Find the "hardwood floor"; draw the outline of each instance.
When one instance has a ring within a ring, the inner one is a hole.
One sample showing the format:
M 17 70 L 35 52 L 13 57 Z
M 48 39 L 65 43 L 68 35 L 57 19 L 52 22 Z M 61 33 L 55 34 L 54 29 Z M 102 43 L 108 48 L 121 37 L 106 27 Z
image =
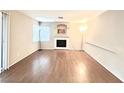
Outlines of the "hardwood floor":
M 84 52 L 76 51 L 58 50 L 44 50 L 42 51 L 38 51 L 27 57 L 11 67 L 10 68 L 8 71 L 3 72 L 0 76 L 0 82 L 15 83 L 39 83 L 46 82 L 60 83 L 58 82 L 67 83 L 75 82 L 77 83 L 79 82 L 86 83 L 90 82 L 95 83 L 105 83 L 109 82 L 114 83 L 121 83 L 121 81 L 113 75 L 107 70 L 102 66 L 90 57 Z

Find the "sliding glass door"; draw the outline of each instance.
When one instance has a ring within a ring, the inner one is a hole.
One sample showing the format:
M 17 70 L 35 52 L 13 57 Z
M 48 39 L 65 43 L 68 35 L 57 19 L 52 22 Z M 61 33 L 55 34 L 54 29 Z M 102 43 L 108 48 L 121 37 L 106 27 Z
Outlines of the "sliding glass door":
M 3 55 L 2 59 L 3 63 L 2 66 L 3 70 L 6 70 L 7 68 L 7 64 L 8 62 L 7 63 L 8 53 L 8 47 L 7 49 L 8 43 L 8 32 L 7 34 L 8 30 L 7 28 L 8 28 L 7 22 L 8 18 L 7 20 L 8 16 L 7 18 L 8 15 L 4 13 L 2 15 L 2 28 L 3 34 L 2 32 L 3 36 L 2 40 L 3 42 L 2 55 Z
M 8 47 L 7 49 L 8 45 L 8 29 L 6 28 L 8 28 L 7 24 L 9 24 L 7 22 L 8 18 L 7 20 L 8 16 L 6 13 L 0 12 L 0 38 L 1 36 L 0 41 L 0 46 L 1 44 L 0 49 L 0 61 L 1 59 L 0 66 L 0 73 L 5 70 L 7 69 L 8 61 L 7 57 L 8 59 Z

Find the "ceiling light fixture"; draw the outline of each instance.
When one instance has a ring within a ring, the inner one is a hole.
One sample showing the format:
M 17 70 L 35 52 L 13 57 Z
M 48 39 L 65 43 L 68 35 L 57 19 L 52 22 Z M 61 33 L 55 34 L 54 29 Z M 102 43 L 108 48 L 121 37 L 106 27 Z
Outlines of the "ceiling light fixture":
M 63 17 L 61 16 L 59 16 L 58 19 L 63 19 Z

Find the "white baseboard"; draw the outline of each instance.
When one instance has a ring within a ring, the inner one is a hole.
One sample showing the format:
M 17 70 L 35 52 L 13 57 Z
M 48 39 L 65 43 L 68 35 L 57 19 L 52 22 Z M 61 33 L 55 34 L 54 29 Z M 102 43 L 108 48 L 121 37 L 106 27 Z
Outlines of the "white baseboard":
M 93 58 L 100 64 L 114 75 L 122 81 L 124 81 L 124 74 L 123 73 L 124 71 L 122 66 L 124 65 L 123 60 L 119 59 L 118 55 L 116 54 L 114 54 L 108 51 L 106 51 L 103 49 L 98 48 L 91 45 L 84 45 L 86 46 L 85 49 L 86 54 L 87 53 Z
M 29 54 L 24 55 L 21 59 L 19 59 L 17 58 L 12 61 L 12 65 L 11 63 L 8 67 L 8 69 L 12 66 L 19 62 L 23 59 L 27 57 L 33 53 L 37 51 L 38 50 L 34 50 Z

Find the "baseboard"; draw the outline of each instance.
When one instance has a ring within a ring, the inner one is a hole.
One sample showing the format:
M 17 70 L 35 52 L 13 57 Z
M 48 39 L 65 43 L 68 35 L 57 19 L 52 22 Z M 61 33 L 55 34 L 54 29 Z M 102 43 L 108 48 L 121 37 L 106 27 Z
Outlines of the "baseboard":
M 42 48 L 39 50 L 54 50 L 54 48 Z
M 37 51 L 49 50 L 62 50 L 71 51 L 75 51 L 84 52 L 84 50 L 80 50 L 68 49 L 56 49 L 48 48 L 50 49 L 47 48 L 43 48 L 45 49 L 41 49 Z
M 121 81 L 123 82 L 124 80 L 118 76 L 116 75 L 114 75 L 116 74 L 110 71 L 112 70 L 110 70 L 103 64 L 98 61 L 86 51 L 84 49 L 84 52 L 96 62 L 102 66 L 106 69 L 116 77 Z
M 31 54 L 28 55 L 26 55 L 20 60 L 19 61 L 14 60 L 14 62 L 11 65 L 8 66 L 8 70 L 12 66 L 24 59 L 25 58 L 36 52 L 36 51 L 43 51 L 43 50 L 62 50 L 62 49 L 52 49 L 52 48 L 49 48 L 49 49 L 48 48 L 44 48 L 44 49 L 39 49 L 31 53 Z M 66 49 L 66 51 L 81 51 L 84 52 L 83 50 L 73 50 L 73 49 Z M 64 49 L 63 49 L 64 50 Z
M 42 51 L 44 49 L 38 49 L 38 51 Z
M 24 59 L 26 58 L 37 51 L 39 50 L 36 50 L 31 53 L 27 55 L 25 55 L 22 57 L 23 58 L 18 61 L 15 60 L 12 64 L 8 66 L 8 69 L 12 66 Z

